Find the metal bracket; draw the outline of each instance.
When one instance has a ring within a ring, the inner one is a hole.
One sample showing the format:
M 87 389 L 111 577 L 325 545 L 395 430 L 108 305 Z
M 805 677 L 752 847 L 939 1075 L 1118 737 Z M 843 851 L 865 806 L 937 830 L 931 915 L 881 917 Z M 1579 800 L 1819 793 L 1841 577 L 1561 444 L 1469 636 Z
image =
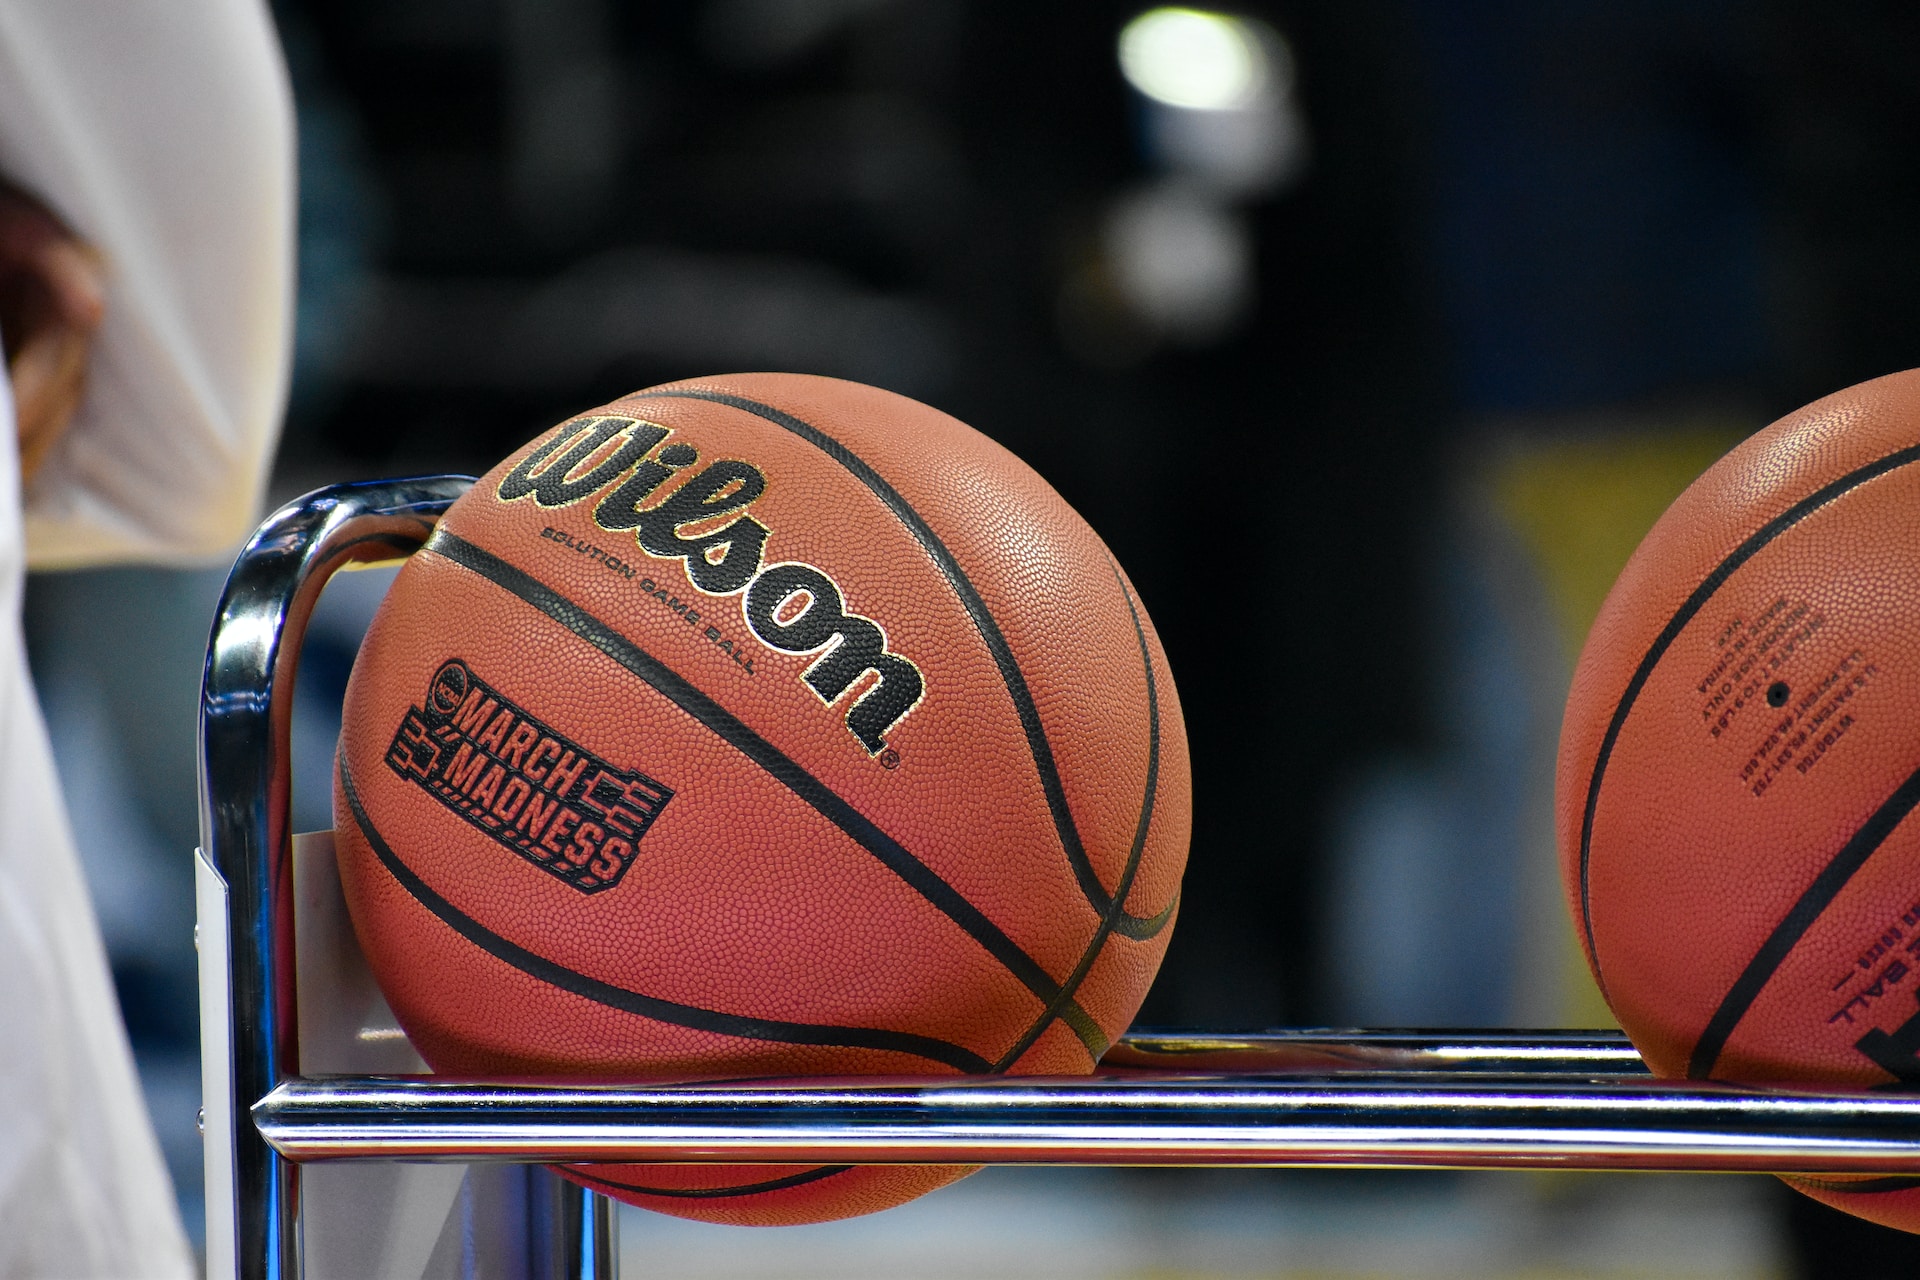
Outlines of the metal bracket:
M 343 567 L 401 560 L 419 548 L 447 507 L 473 483 L 466 477 L 445 476 L 325 488 L 269 516 L 237 559 L 220 602 L 209 641 L 200 709 L 200 796 L 202 843 L 197 858 L 201 990 L 208 1275 L 249 1280 L 298 1280 L 302 1273 L 300 1167 L 267 1145 L 248 1113 L 252 1104 L 299 1071 L 292 848 L 289 817 L 291 705 L 299 650 L 311 611 L 329 577 Z M 610 1280 L 614 1273 L 612 1204 L 539 1170 L 489 1187 L 489 1197 L 516 1199 L 527 1222 L 512 1238 L 513 1257 L 486 1260 L 486 1272 L 530 1280 Z

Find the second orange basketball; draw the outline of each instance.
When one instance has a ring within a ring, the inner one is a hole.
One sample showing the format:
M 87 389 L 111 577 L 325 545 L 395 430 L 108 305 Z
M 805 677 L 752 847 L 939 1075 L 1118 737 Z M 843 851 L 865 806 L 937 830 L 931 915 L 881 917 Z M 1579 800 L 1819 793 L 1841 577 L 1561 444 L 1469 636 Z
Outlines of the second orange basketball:
M 1158 637 L 1123 571 L 1088 525 L 1030 468 L 956 419 L 895 394 L 825 378 L 760 373 L 677 383 L 627 397 L 547 431 L 475 484 L 402 571 L 367 638 L 349 688 L 335 785 L 341 873 L 360 941 L 408 1035 L 436 1070 L 466 1075 L 615 1078 L 1088 1071 L 1136 1012 L 1168 943 L 1188 841 L 1191 787 L 1180 706 Z M 737 1223 L 800 1223 L 885 1208 L 960 1176 L 962 1169 L 584 1165 L 565 1172 L 592 1187 L 666 1213 Z
M 1558 811 L 1563 874 L 1575 924 L 1592 970 L 1620 1021 L 1655 1073 L 1701 1079 L 1871 1088 L 1920 1081 L 1920 979 L 1920 771 L 1920 641 L 1914 626 L 1920 583 L 1920 372 L 1908 371 L 1839 391 L 1759 431 L 1704 473 L 1655 525 L 1620 576 L 1591 633 L 1575 676 L 1561 741 Z M 1920 1179 L 1901 1175 L 1794 1179 L 1808 1194 L 1883 1223 L 1920 1231 Z

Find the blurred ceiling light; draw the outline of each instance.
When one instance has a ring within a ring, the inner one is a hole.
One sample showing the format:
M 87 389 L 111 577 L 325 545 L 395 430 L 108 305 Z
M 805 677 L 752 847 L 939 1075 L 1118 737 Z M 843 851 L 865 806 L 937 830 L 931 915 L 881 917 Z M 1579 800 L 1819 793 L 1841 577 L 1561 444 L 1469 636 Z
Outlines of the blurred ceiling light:
M 1118 56 L 1123 74 L 1130 84 L 1148 98 L 1174 107 L 1213 111 L 1245 108 L 1267 91 L 1275 69 L 1263 31 L 1250 22 L 1225 14 L 1189 8 L 1165 7 L 1146 11 L 1128 22 L 1119 35 Z
M 1178 184 L 1164 183 L 1124 196 L 1109 209 L 1103 230 L 1103 250 L 1120 298 L 1137 319 L 1155 333 L 1184 345 L 1203 346 L 1226 336 L 1247 311 L 1253 297 L 1254 249 L 1244 221 L 1236 212 L 1202 192 Z

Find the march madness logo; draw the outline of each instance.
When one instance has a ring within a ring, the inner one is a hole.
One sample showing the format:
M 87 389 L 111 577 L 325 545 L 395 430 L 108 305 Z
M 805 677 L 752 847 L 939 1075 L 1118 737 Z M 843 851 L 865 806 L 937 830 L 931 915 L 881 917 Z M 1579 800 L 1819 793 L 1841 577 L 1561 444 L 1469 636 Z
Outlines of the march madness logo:
M 450 810 L 518 854 L 583 892 L 595 893 L 616 885 L 634 859 L 637 844 L 675 792 L 642 773 L 615 767 L 529 715 L 479 679 L 463 661 L 447 661 L 432 678 L 423 705 L 407 712 L 386 757 L 394 772 L 424 788 Z

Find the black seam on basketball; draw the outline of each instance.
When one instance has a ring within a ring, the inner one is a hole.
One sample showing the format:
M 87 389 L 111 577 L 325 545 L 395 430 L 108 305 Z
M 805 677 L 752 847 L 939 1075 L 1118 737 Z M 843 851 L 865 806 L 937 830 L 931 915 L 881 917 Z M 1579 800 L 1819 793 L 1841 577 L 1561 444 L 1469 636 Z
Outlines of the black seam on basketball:
M 1832 482 L 1797 503 L 1753 533 L 1715 567 L 1673 615 L 1644 656 L 1616 706 L 1598 752 L 1586 795 L 1579 847 L 1580 921 L 1597 980 L 1606 991 L 1590 910 L 1589 874 L 1591 842 L 1601 784 L 1613 749 L 1626 718 L 1657 663 L 1682 630 L 1735 571 L 1762 548 L 1804 518 L 1859 485 L 1920 458 L 1920 446 L 1913 446 L 1888 454 Z
M 627 398 L 690 398 L 729 406 L 762 418 L 813 444 L 862 482 L 914 536 L 942 572 L 993 658 L 1020 720 L 1057 834 L 1084 896 L 1097 914 L 1105 915 L 1111 902 L 1082 844 L 1035 701 L 1007 641 L 980 594 L 948 548 L 912 505 L 867 463 L 839 441 L 814 426 L 778 408 L 730 393 L 693 389 L 643 391 Z M 1151 921 L 1122 914 L 1123 918 L 1145 925 Z
M 1791 1186 L 1835 1193 L 1862 1194 L 1879 1194 L 1920 1189 L 1920 1176 L 1902 1175 L 1874 1176 L 1851 1180 L 1788 1175 L 1785 1179 Z
M 742 752 L 879 861 L 979 943 L 1047 1006 L 1060 990 L 1046 970 L 964 896 L 837 793 L 685 679 L 598 618 L 517 567 L 441 527 L 423 548 L 484 578 L 553 619 L 627 669 L 734 748 Z M 1070 1002 L 1061 1015 L 1090 1048 L 1104 1044 L 1104 1034 L 1082 1007 Z
M 770 1042 L 869 1049 L 905 1053 L 970 1073 L 986 1072 L 989 1063 L 968 1049 L 931 1037 L 882 1029 L 792 1022 L 721 1012 L 641 994 L 581 974 L 526 949 L 487 928 L 431 888 L 384 840 L 362 805 L 342 752 L 338 764 L 340 784 L 356 824 L 379 860 L 409 894 L 461 937 L 503 962 L 557 988 L 613 1008 L 659 1022 L 712 1033 Z
M 1158 934 L 1171 921 L 1180 902 L 1180 897 L 1177 893 L 1165 908 L 1152 917 L 1143 917 L 1124 915 L 1116 919 L 1112 930 L 1116 933 L 1131 940 L 1149 940 Z
M 755 1183 L 715 1188 L 658 1188 L 629 1183 L 586 1172 L 581 1166 L 564 1166 L 570 1176 L 599 1186 L 651 1196 L 684 1199 L 706 1199 L 751 1196 L 816 1182 L 850 1171 L 855 1166 L 847 1165 L 825 1166 Z
M 1914 771 L 1860 827 L 1812 882 L 1750 960 L 1708 1022 L 1690 1056 L 1688 1078 L 1707 1078 L 1730 1036 L 1774 972 L 1818 917 L 1920 800 L 1920 770 Z
M 996 1072 L 1006 1071 L 1034 1044 L 1054 1019 L 1061 1004 L 1073 998 L 1102 951 L 1139 869 L 1157 798 L 1160 746 L 1160 716 L 1153 660 L 1133 598 L 1116 565 L 1113 573 L 1130 612 L 1144 667 L 1149 714 L 1147 767 L 1135 836 L 1111 904 L 1072 972 L 1062 984 L 1061 993 L 1040 1015 L 1021 1038 L 993 1065 Z M 1093 1055 L 1096 1065 L 1101 1053 Z

